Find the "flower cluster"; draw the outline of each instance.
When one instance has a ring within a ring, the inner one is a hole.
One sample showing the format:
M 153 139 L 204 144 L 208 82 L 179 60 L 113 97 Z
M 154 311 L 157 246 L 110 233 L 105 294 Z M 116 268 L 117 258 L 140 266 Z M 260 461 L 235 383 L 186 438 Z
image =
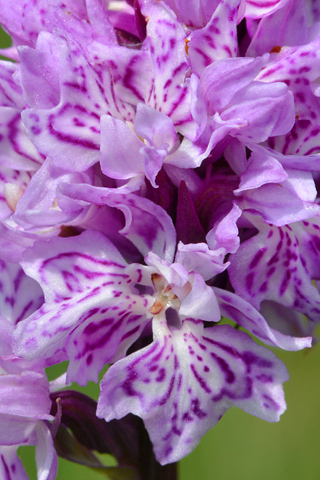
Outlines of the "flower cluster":
M 93 0 L 0 0 L 0 22 L 12 38 L 13 45 L 1 53 L 11 60 L 0 60 L 0 363 L 0 473 L 10 480 L 27 478 L 16 452 L 19 445 L 36 444 L 40 480 L 54 480 L 58 463 L 52 440 L 62 413 L 52 416 L 50 394 L 72 381 L 85 386 L 89 380 L 97 382 L 104 365 L 111 364 L 102 381 L 96 416 L 107 421 L 134 414 L 142 418 L 160 464 L 175 462 L 192 451 L 203 436 L 232 405 L 270 422 L 277 421 L 286 408 L 282 384 L 289 378 L 285 366 L 263 344 L 293 351 L 311 346 L 313 333 L 320 319 L 320 212 L 318 198 L 320 162 L 320 5 L 316 0 L 275 0 L 271 2 L 244 0 L 139 0 L 115 1 Z M 68 360 L 66 375 L 49 384 L 44 368 Z

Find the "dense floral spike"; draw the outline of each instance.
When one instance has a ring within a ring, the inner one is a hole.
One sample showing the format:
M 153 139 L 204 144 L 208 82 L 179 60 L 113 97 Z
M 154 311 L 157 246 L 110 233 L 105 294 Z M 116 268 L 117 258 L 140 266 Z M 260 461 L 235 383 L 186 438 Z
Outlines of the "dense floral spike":
M 52 437 L 62 417 L 58 407 L 54 426 L 49 426 L 49 386 L 42 369 L 67 359 L 70 367 L 50 388 L 63 388 L 66 376 L 82 385 L 94 380 L 107 363 L 112 363 L 102 383 L 98 413 L 103 419 L 120 418 L 131 412 L 143 418 L 160 463 L 175 462 L 195 448 L 201 437 L 233 405 L 269 421 L 277 421 L 285 408 L 282 384 L 288 378 L 284 365 L 264 347 L 257 345 L 240 327 L 265 344 L 292 351 L 309 346 L 320 318 L 319 221 L 320 110 L 319 105 L 320 11 L 316 2 L 293 0 L 254 1 L 250 0 L 134 0 L 110 2 L 103 0 L 17 0 L 10 8 L 7 1 L 0 0 L 0 22 L 12 36 L 13 46 L 3 52 L 17 62 L 0 61 L 0 259 L 0 415 L 0 474 L 11 480 L 24 480 L 26 476 L 15 451 L 20 443 L 37 444 L 39 480 L 54 480 L 57 466 Z M 220 324 L 223 315 L 236 324 L 236 328 Z

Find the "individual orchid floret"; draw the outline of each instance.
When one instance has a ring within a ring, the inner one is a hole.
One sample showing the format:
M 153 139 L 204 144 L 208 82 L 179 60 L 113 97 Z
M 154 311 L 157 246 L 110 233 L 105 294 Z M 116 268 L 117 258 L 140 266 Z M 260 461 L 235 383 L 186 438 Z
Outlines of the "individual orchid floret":
M 257 59 L 228 59 L 217 62 L 205 69 L 201 77 L 201 82 L 206 100 L 209 115 L 213 115 L 213 122 L 217 125 L 221 124 L 221 127 L 230 127 L 230 134 L 246 142 L 259 143 L 271 136 L 275 136 L 287 131 L 293 124 L 293 99 L 285 84 L 276 82 L 268 85 L 268 89 L 255 78 L 266 63 L 267 57 L 262 57 Z
M 302 220 L 310 218 L 318 213 L 319 207 L 315 201 L 317 194 L 315 183 L 311 172 L 290 168 L 288 165 L 285 169 L 281 164 L 272 154 L 263 148 L 255 149 L 248 160 L 245 171 L 240 175 L 240 181 L 239 186 L 234 192 L 237 199 L 237 204 L 244 212 L 245 210 L 261 215 L 265 222 L 278 226 L 281 226 Z
M 150 58 L 152 63 L 153 77 L 153 83 L 148 102 L 149 105 L 166 115 L 171 119 L 179 133 L 193 140 L 199 135 L 199 124 L 190 110 L 190 105 L 192 101 L 193 86 L 188 77 L 190 76 L 188 59 L 186 52 L 186 32 L 174 13 L 159 2 L 152 1 L 150 2 L 143 2 L 141 9 L 143 15 L 148 18 L 147 29 L 147 36 L 144 44 L 150 49 Z
M 93 183 L 93 173 L 90 169 L 86 172 L 69 172 L 60 168 L 55 166 L 49 157 L 43 165 L 32 177 L 30 184 L 16 204 L 12 218 L 18 225 L 28 231 L 35 231 L 41 238 L 41 228 L 46 234 L 45 229 L 50 228 L 60 231 L 61 226 L 70 224 L 79 225 L 87 214 L 89 207 L 85 207 L 69 197 L 65 197 L 61 192 L 61 187 L 64 183 L 68 184 Z
M 81 225 L 84 221 L 88 222 L 95 217 L 97 208 L 82 204 L 69 197 L 65 197 L 61 192 L 61 186 L 65 183 L 79 183 L 86 182 L 93 183 L 93 172 L 89 171 L 85 173 L 69 172 L 54 166 L 50 159 L 46 159 L 40 169 L 32 175 L 33 172 L 13 170 L 0 165 L 0 216 L 2 224 L 2 233 L 0 237 L 1 252 L 0 257 L 10 261 L 20 261 L 23 250 L 34 243 L 38 239 L 48 238 L 60 234 L 64 227 L 71 225 L 76 228 Z
M 100 118 L 104 113 L 126 121 L 134 121 L 134 105 L 144 100 L 149 91 L 144 88 L 151 81 L 150 74 L 146 73 L 145 81 L 141 82 L 138 73 L 142 68 L 150 72 L 148 53 L 118 46 L 111 46 L 106 49 L 106 45 L 97 41 L 89 43 L 86 47 L 80 41 L 82 33 L 80 29 L 77 38 L 72 37 L 68 31 L 62 32 L 63 38 L 44 33 L 39 36 L 36 50 L 22 46 L 21 53 L 22 85 L 26 93 L 33 101 L 28 109 L 23 112 L 23 120 L 32 141 L 43 154 L 51 157 L 57 166 L 70 170 L 85 171 L 100 159 Z M 45 73 L 53 71 L 60 81 L 49 88 L 41 88 L 48 80 Z M 48 40 L 53 44 L 58 56 L 58 62 L 46 53 Z M 32 65 L 42 65 L 42 68 L 37 67 L 39 78 L 37 87 Z M 42 92 L 41 97 L 35 95 L 36 90 Z M 55 104 L 48 102 L 55 98 Z M 67 156 L 69 165 L 64 161 Z M 75 19 L 76 24 L 83 25 Z
M 0 102 L 1 121 L 0 124 L 0 164 L 9 168 L 26 171 L 35 171 L 41 166 L 43 159 L 26 134 L 26 130 L 21 119 L 21 112 L 25 105 L 25 98 L 16 77 L 18 70 L 17 64 L 1 60 L 0 63 L 1 81 Z
M 27 252 L 26 260 L 23 264 L 29 275 L 39 281 L 44 291 L 46 303 L 26 321 L 20 322 L 16 330 L 16 353 L 26 358 L 49 358 L 66 351 L 70 360 L 69 377 L 83 383 L 90 379 L 95 379 L 104 364 L 124 355 L 129 346 L 139 337 L 152 317 L 152 307 L 157 301 L 150 293 L 140 294 L 135 285 L 140 285 L 161 291 L 171 284 L 175 285 L 165 293 L 163 298 L 167 298 L 169 293 L 177 295 L 180 311 L 197 309 L 199 315 L 206 319 L 216 321 L 220 318 L 219 311 L 212 289 L 206 286 L 201 276 L 195 272 L 189 279 L 188 271 L 181 265 L 175 263 L 173 267 L 155 254 L 147 256 L 149 267 L 136 264 L 128 265 L 114 247 L 100 234 L 92 232 L 85 232 L 79 237 L 67 239 L 50 239 L 51 248 L 48 252 L 46 242 L 38 242 L 33 249 Z M 162 288 L 153 282 L 155 272 L 166 280 Z
M 318 170 L 319 166 L 317 153 L 319 152 L 319 107 L 318 88 L 319 54 L 320 50 L 319 37 L 313 41 L 300 47 L 279 47 L 270 57 L 272 63 L 262 70 L 257 78 L 264 82 L 284 81 L 294 96 L 295 110 L 295 125 L 286 134 L 267 139 L 266 146 L 276 151 L 275 155 L 283 164 L 304 170 Z
M 205 321 L 219 321 L 221 316 L 215 291 L 204 282 L 227 268 L 228 264 L 223 264 L 224 250 L 220 248 L 212 253 L 205 245 L 189 246 L 180 245 L 176 260 L 172 264 L 175 242 L 171 235 L 170 222 L 164 231 L 165 221 L 156 223 L 154 219 L 161 209 L 154 208 L 154 212 L 148 212 L 146 199 L 129 198 L 127 206 L 124 199 L 116 195 L 113 205 L 122 210 L 126 214 L 127 224 L 123 230 L 142 252 L 153 246 L 158 253 L 150 252 L 145 259 L 148 266 L 137 264 L 127 264 L 115 247 L 100 233 L 87 231 L 74 238 L 58 238 L 50 240 L 50 251 L 47 242 L 38 242 L 26 252 L 25 259 L 22 264 L 27 274 L 39 282 L 45 294 L 45 303 L 39 310 L 18 325 L 15 334 L 15 353 L 27 359 L 40 358 L 52 358 L 65 352 L 70 360 L 68 378 L 82 384 L 96 378 L 105 363 L 112 362 L 124 356 L 128 348 L 140 337 L 154 315 L 171 307 L 183 317 L 198 318 Z M 229 318 L 234 319 L 264 341 L 288 349 L 298 349 L 310 344 L 308 337 L 300 342 L 270 330 L 262 316 L 231 293 L 227 299 L 217 290 L 221 307 L 229 311 Z M 152 233 L 139 240 L 140 227 L 146 228 L 144 222 L 149 216 Z
M 136 177 L 140 177 L 140 182 L 144 181 L 144 175 L 148 178 L 153 187 L 156 187 L 156 177 L 164 162 L 170 162 L 170 153 L 178 148 L 179 144 L 177 134 L 170 118 L 154 109 L 143 104 L 138 104 L 137 111 L 134 122 L 132 127 L 123 123 L 123 122 L 108 115 L 101 118 L 102 137 L 101 148 L 101 166 L 102 170 L 107 176 L 117 179 L 124 180 Z
M 319 279 L 318 256 L 319 216 L 280 227 L 265 224 L 258 218 L 251 217 L 251 220 L 258 230 L 258 234 L 242 243 L 239 249 L 230 259 L 229 275 L 236 293 L 259 309 L 262 301 L 270 300 L 305 315 L 310 321 L 319 322 L 320 316 L 320 296 L 317 287 L 313 285 L 311 281 Z
M 291 130 L 294 123 L 294 107 L 293 96 L 284 82 L 275 82 L 267 85 L 256 79 L 259 73 L 267 63 L 268 55 L 256 59 L 248 58 L 227 58 L 215 62 L 204 69 L 200 78 L 203 96 L 207 111 L 207 122 L 204 130 L 197 140 L 191 143 L 186 137 L 180 147 L 172 156 L 172 162 L 179 166 L 190 163 L 190 155 L 195 158 L 198 166 L 222 140 L 227 140 L 231 136 L 248 146 L 262 142 L 271 137 L 286 133 Z

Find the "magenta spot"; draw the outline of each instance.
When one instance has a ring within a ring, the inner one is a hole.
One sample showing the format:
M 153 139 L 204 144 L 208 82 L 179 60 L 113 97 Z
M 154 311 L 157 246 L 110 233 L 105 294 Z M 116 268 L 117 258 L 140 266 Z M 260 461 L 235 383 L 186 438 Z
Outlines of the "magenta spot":
M 312 68 L 308 66 L 304 66 L 299 69 L 299 74 L 306 73 L 310 71 L 311 69 Z
M 93 355 L 90 353 L 87 357 L 86 362 L 89 367 L 90 365 L 91 364 L 93 359 Z
M 290 270 L 286 270 L 285 275 L 284 274 L 282 282 L 280 286 L 279 295 L 282 296 L 286 291 L 288 287 L 291 276 L 291 272 Z
M 263 374 L 263 373 L 258 375 L 257 374 L 256 379 L 259 381 L 263 383 L 269 383 L 273 382 L 273 377 L 271 375 Z
M 112 291 L 113 296 L 117 298 L 121 296 L 123 292 L 119 291 L 114 291 L 116 290 Z
M 166 370 L 164 368 L 160 368 L 160 370 L 159 370 L 157 378 L 156 379 L 155 378 L 156 382 L 160 383 L 164 381 L 166 377 Z
M 192 365 L 191 363 L 190 368 L 195 378 L 199 384 L 202 389 L 207 393 L 211 393 L 212 390 L 211 389 L 206 382 L 199 374 L 195 368 L 193 364 Z
M 201 411 L 199 399 L 193 399 L 191 403 L 191 407 L 192 413 L 193 413 L 200 419 L 202 419 L 206 417 L 207 415 L 202 409 Z
M 191 422 L 193 420 L 189 413 L 190 412 L 185 412 L 182 417 L 182 420 L 187 422 Z
M 86 124 L 81 120 L 77 117 L 73 117 L 73 122 L 75 126 L 80 127 L 84 127 Z
M 249 268 L 253 268 L 256 267 L 265 253 L 267 249 L 265 248 L 266 247 L 262 248 L 256 253 L 254 257 L 250 263 Z
M 161 406 L 165 404 L 168 400 L 169 399 L 171 394 L 173 390 L 175 380 L 175 376 L 174 374 L 171 378 L 169 387 L 167 391 L 164 396 L 160 399 L 159 404 L 159 406 Z
M 269 409 L 272 408 L 276 411 L 278 411 L 280 408 L 279 404 L 269 396 L 267 395 L 263 395 L 263 397 L 266 401 L 263 405 L 267 408 Z
M 260 286 L 259 291 L 261 293 L 263 293 L 267 291 L 268 287 L 268 286 L 267 282 L 265 282 Z
M 11 480 L 11 478 L 12 478 L 7 464 L 3 455 L 1 453 L 1 457 L 0 457 L 2 465 L 3 465 L 3 471 L 5 475 L 5 476 L 4 480 Z
M 248 275 L 247 276 L 245 281 L 246 285 L 248 291 L 251 291 L 253 284 L 254 277 L 254 273 L 252 272 Z
M 31 132 L 35 135 L 36 135 L 36 136 L 41 134 L 42 131 L 41 128 L 35 125 L 34 124 L 31 128 Z

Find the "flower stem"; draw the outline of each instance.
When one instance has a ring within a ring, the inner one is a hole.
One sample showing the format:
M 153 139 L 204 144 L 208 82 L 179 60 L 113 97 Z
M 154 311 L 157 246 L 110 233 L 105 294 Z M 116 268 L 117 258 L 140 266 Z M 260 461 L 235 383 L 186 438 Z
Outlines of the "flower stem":
M 178 464 L 176 463 L 168 464 L 163 466 L 158 463 L 154 455 L 153 451 L 153 447 L 146 430 L 141 421 L 141 427 L 139 430 L 139 440 L 140 462 L 139 468 L 140 472 L 141 480 L 178 480 Z

